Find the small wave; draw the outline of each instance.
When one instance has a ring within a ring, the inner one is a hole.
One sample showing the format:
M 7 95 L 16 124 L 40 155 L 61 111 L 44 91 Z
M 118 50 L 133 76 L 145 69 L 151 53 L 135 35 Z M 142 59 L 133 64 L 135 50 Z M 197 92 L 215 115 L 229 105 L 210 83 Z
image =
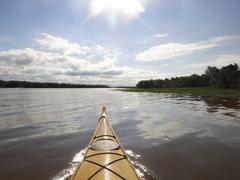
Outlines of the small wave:
M 72 160 L 69 164 L 70 164 L 68 168 L 65 169 L 59 173 L 54 177 L 53 178 L 52 180 L 65 180 L 71 176 L 72 175 L 79 164 L 83 159 L 86 152 L 86 149 L 84 149 L 82 150 L 74 156 Z
M 73 157 L 72 161 L 69 163 L 69 167 L 63 170 L 54 177 L 53 178 L 52 180 L 65 180 L 69 178 L 74 172 L 77 167 L 82 161 L 86 152 L 86 149 L 83 149 Z M 141 155 L 136 154 L 131 150 L 127 150 L 125 151 L 130 158 L 132 163 L 133 163 L 136 169 L 136 171 L 139 176 L 142 180 L 146 180 L 145 174 L 150 175 L 150 174 L 145 166 L 139 162 L 138 161 L 139 158 L 141 158 Z
M 127 150 L 125 151 L 130 158 L 132 163 L 132 165 L 133 163 L 136 169 L 136 171 L 138 175 L 141 179 L 141 180 L 145 180 L 148 178 L 144 177 L 147 175 L 150 176 L 150 173 L 149 173 L 147 168 L 142 164 L 140 163 L 138 159 L 141 158 L 141 155 L 136 154 L 131 150 Z
M 126 110 L 131 109 L 131 107 L 127 106 L 125 106 L 121 109 Z
M 135 158 L 133 159 L 137 159 L 141 157 L 141 155 L 139 155 L 135 154 L 132 150 L 125 150 L 125 151 L 128 155 L 129 156 Z

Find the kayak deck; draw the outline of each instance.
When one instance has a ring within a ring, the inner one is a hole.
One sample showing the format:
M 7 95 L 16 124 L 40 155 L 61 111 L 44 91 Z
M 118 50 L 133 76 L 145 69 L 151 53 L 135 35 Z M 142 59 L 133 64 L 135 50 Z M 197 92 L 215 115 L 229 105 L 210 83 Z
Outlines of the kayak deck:
M 78 167 L 73 175 L 71 179 L 74 180 L 86 180 L 84 179 L 93 180 L 115 180 L 121 179 L 138 180 L 140 179 L 136 172 L 127 155 L 121 145 L 106 117 L 106 109 L 107 108 L 103 107 L 103 111 L 97 127 L 95 132 L 90 142 L 86 152 L 83 160 Z

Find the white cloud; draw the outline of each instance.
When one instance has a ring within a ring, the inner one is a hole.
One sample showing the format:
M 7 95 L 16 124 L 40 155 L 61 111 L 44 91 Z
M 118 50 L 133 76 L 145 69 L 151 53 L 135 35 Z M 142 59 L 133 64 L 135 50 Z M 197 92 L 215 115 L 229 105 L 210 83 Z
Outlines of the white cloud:
M 224 54 L 226 55 L 222 55 L 216 56 L 218 57 L 214 59 L 204 63 L 199 63 L 191 64 L 190 67 L 196 69 L 205 69 L 209 66 L 216 66 L 220 68 L 220 67 L 225 66 L 230 64 L 234 64 L 236 63 L 240 65 L 240 55 L 228 54 Z
M 214 63 L 213 61 L 213 65 L 215 63 L 216 66 L 222 66 L 236 63 L 239 64 L 240 64 L 240 55 L 233 55 L 230 54 L 226 55 L 220 55 L 215 61 Z
M 5 51 L 0 51 L 0 73 L 1 79 L 10 80 L 25 80 L 30 81 L 53 82 L 78 83 L 95 84 L 122 85 L 135 85 L 139 80 L 157 77 L 160 76 L 156 73 L 141 69 L 136 69 L 125 66 L 119 66 L 117 65 L 119 53 L 107 49 L 100 45 L 89 48 L 92 50 L 86 52 L 84 59 L 77 56 L 69 55 L 69 53 L 64 53 L 55 52 L 56 48 L 50 48 L 49 50 L 38 50 L 31 48 L 17 49 L 13 49 Z M 90 54 L 99 58 L 98 61 L 92 62 L 88 58 Z M 73 44 L 69 40 L 69 44 Z M 64 52 L 66 49 L 62 48 Z M 50 49 L 53 49 L 51 53 Z
M 89 48 L 90 47 L 82 47 L 77 43 L 70 42 L 69 40 L 59 37 L 50 35 L 43 32 L 41 37 L 36 39 L 36 41 L 42 50 L 49 51 L 53 51 L 61 53 L 65 55 L 82 54 L 84 55 Z
M 96 47 L 91 49 L 93 50 L 95 54 L 101 55 L 105 57 L 109 57 L 114 58 L 118 56 L 119 54 L 120 56 L 120 51 L 116 49 L 107 48 L 102 46 L 98 44 L 95 46 Z
M 170 34 L 166 33 L 158 33 L 160 34 L 156 34 L 152 37 L 157 38 L 163 38 L 168 36 Z
M 168 59 L 180 56 L 191 54 L 198 51 L 206 49 L 208 49 L 216 47 L 223 45 L 223 44 L 236 39 L 239 39 L 240 36 L 223 36 L 219 37 L 215 37 L 207 40 L 194 43 L 176 43 L 174 42 L 160 45 L 151 47 L 148 49 L 140 53 L 136 56 L 136 60 L 145 62 L 154 61 L 158 61 L 164 59 Z
M 37 41 L 38 45 L 33 48 L 12 49 L 3 51 L 0 51 L 0 75 L 2 80 L 19 80 L 51 82 L 79 83 L 94 84 L 123 85 L 134 85 L 139 81 L 145 79 L 167 78 L 177 75 L 183 75 L 191 73 L 202 73 L 207 66 L 221 66 L 233 63 L 237 63 L 240 59 L 240 55 L 222 55 L 215 59 L 210 61 L 198 64 L 184 65 L 168 68 L 172 64 L 166 62 L 160 67 L 156 68 L 149 66 L 144 69 L 121 65 L 119 65 L 121 57 L 123 57 L 123 53 L 119 49 L 115 49 L 98 44 L 96 44 L 86 47 L 62 38 L 47 34 L 43 34 Z M 190 53 L 189 48 L 193 51 L 215 47 L 236 38 L 236 36 L 224 36 L 190 44 L 183 44 L 179 43 L 179 51 L 175 52 L 175 54 Z M 171 55 L 165 55 L 166 58 Z

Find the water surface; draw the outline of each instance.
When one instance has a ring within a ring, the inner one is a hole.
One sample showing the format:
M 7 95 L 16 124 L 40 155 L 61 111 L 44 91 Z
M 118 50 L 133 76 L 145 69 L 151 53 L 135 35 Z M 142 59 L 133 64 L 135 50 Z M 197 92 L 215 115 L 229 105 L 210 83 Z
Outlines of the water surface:
M 0 89 L 0 179 L 54 179 L 71 165 L 73 159 L 88 143 L 95 129 L 102 105 L 107 105 L 108 109 L 109 119 L 119 137 L 122 144 L 125 148 L 134 152 L 137 158 L 131 157 L 140 166 L 145 166 L 142 170 L 146 179 L 179 180 L 203 180 L 224 180 L 239 179 L 240 155 L 240 98 L 211 98 L 183 95 L 144 93 L 133 93 L 117 91 L 112 89 Z

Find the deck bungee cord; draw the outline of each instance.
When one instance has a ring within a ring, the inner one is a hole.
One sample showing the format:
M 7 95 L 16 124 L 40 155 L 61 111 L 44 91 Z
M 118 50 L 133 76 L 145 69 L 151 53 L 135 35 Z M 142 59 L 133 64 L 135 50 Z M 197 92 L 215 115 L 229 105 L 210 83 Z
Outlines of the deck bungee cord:
M 84 179 L 90 180 L 97 179 L 95 180 L 113 179 L 128 180 L 126 179 L 133 180 L 139 180 L 140 178 L 137 173 L 135 168 L 131 162 L 127 154 L 121 145 L 116 135 L 107 119 L 106 111 L 106 107 L 103 107 L 101 116 L 99 120 L 98 125 L 92 138 L 88 146 L 85 154 L 82 161 L 76 169 L 74 173 L 71 178 L 71 180 L 86 180 Z

